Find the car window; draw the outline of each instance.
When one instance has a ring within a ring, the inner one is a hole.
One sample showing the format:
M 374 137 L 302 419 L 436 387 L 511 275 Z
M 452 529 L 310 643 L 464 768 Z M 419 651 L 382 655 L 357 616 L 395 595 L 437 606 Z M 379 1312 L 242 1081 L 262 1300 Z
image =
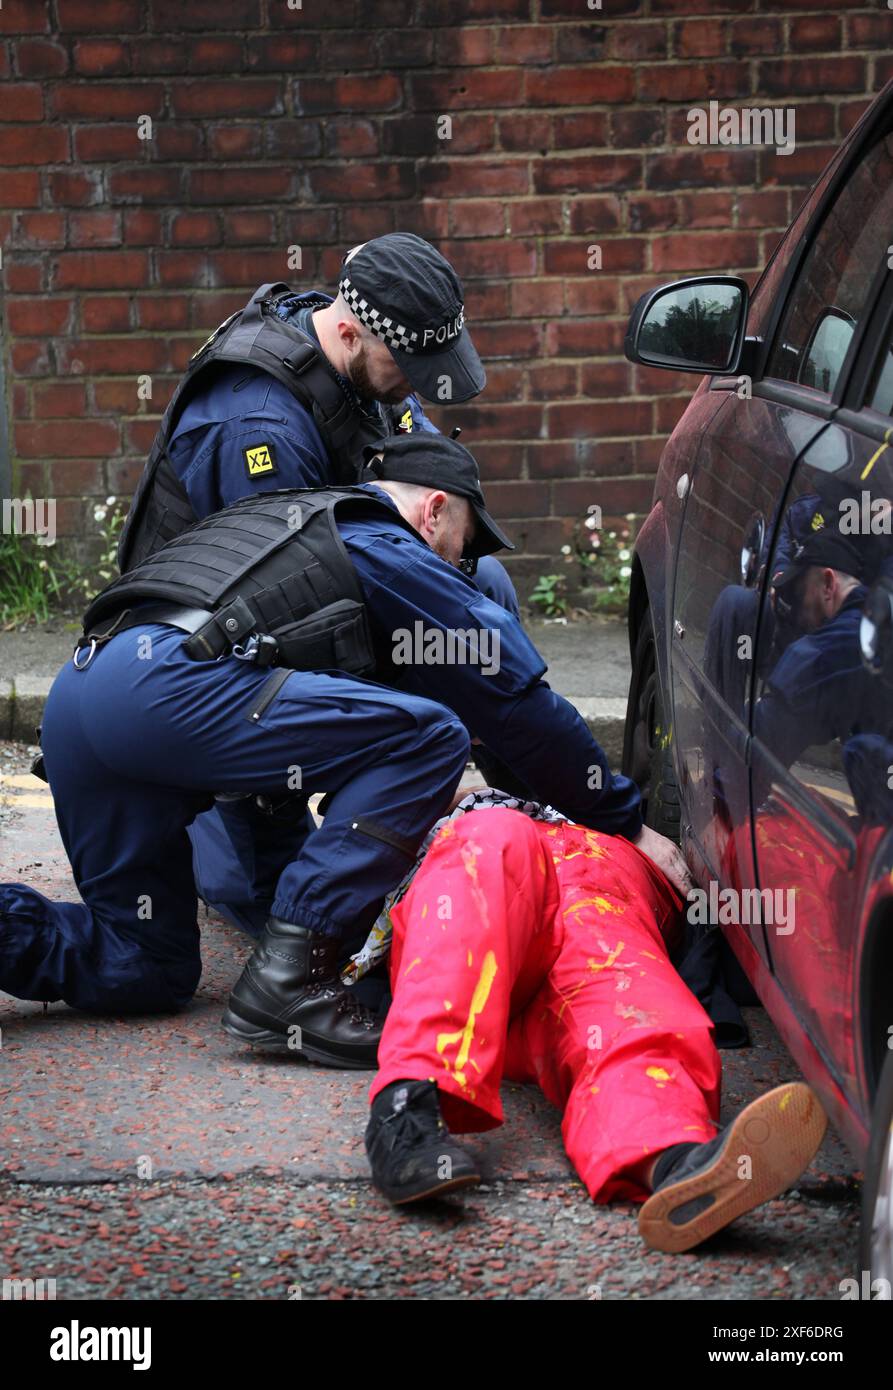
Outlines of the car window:
M 820 198 L 828 182 L 828 174 L 818 181 L 799 210 L 789 229 L 776 248 L 751 297 L 748 313 L 747 337 L 764 338 L 774 304 L 785 274 L 811 219 Z
M 828 396 L 833 392 L 858 323 L 870 306 L 870 289 L 880 266 L 886 263 L 893 213 L 893 134 L 888 134 L 876 143 L 854 169 L 832 205 L 803 262 L 788 301 L 767 367 L 766 377 L 793 382 Z
M 888 416 L 893 415 L 893 344 L 888 342 L 885 350 L 882 354 L 875 369 L 874 377 L 869 387 L 864 404 L 870 408 Z

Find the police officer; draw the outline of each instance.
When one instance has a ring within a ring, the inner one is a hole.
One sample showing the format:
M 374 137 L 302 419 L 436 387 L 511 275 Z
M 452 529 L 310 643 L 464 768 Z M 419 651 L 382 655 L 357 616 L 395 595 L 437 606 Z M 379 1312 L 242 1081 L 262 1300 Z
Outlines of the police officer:
M 300 1042 L 310 1059 L 335 1065 L 374 1066 L 380 1026 L 339 982 L 339 940 L 374 920 L 384 895 L 403 875 L 425 832 L 446 807 L 466 761 L 470 730 L 515 766 L 533 794 L 585 824 L 632 838 L 678 880 L 682 872 L 676 847 L 641 827 L 638 792 L 628 779 L 614 776 L 580 716 L 541 680 L 546 667 L 515 618 L 480 592 L 458 566 L 508 544 L 486 511 L 474 461 L 463 446 L 438 434 L 387 439 L 374 466 L 378 480 L 354 489 L 283 492 L 244 499 L 180 536 L 108 587 L 89 608 L 79 649 L 51 688 L 42 744 L 61 831 L 83 902 L 57 905 L 22 884 L 0 887 L 0 989 L 27 999 L 64 999 L 76 1007 L 111 1011 L 177 1008 L 190 1000 L 201 974 L 195 897 L 186 828 L 215 790 L 284 794 L 297 773 L 304 791 L 329 793 L 328 814 L 281 872 L 264 935 L 231 997 L 226 1026 L 247 1043 Z M 399 680 L 399 690 L 365 678 Z
M 187 527 L 242 497 L 274 489 L 357 483 L 365 446 L 397 432 L 434 431 L 415 394 L 443 403 L 464 402 L 481 392 L 487 379 L 465 323 L 462 285 L 452 267 L 434 247 L 416 235 L 401 232 L 382 236 L 353 249 L 345 258 L 335 299 L 319 291 L 298 294 L 282 283 L 262 285 L 242 311 L 231 316 L 196 354 L 163 417 L 121 539 L 118 562 L 124 572 Z M 274 814 L 263 814 L 251 799 L 222 799 L 192 827 L 196 878 L 202 898 L 229 919 L 255 935 L 262 929 L 272 889 L 284 863 L 313 824 L 299 798 L 283 801 Z M 501 564 L 486 556 L 476 578 L 481 589 L 518 616 L 517 595 Z
M 245 308 L 225 321 L 194 356 L 164 415 L 121 538 L 118 561 L 123 572 L 190 525 L 242 497 L 261 491 L 359 482 L 364 446 L 396 432 L 435 431 L 417 396 L 442 404 L 462 403 L 480 394 L 487 378 L 466 326 L 462 284 L 451 265 L 433 246 L 414 234 L 399 232 L 372 239 L 346 254 L 335 299 L 319 290 L 297 294 L 283 283 L 261 285 Z M 518 615 L 516 594 L 501 565 L 488 557 L 479 569 L 478 586 Z

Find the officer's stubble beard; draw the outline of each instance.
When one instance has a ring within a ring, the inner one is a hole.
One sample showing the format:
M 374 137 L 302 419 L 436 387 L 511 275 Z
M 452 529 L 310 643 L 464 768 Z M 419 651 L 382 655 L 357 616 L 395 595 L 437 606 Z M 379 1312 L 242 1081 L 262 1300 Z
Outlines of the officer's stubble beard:
M 406 387 L 407 383 L 402 382 L 398 388 L 386 391 L 375 385 L 369 366 L 369 354 L 365 341 L 347 364 L 347 374 L 352 386 L 361 400 L 368 402 L 376 401 L 385 404 L 400 404 L 408 393 Z

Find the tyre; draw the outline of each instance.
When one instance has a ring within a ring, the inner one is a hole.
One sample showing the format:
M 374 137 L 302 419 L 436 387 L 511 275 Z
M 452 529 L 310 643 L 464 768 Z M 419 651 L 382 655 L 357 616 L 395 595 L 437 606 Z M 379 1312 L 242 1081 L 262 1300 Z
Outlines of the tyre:
M 871 1137 L 864 1178 L 860 1238 L 860 1286 L 865 1284 L 864 1272 L 870 1273 L 871 1297 L 890 1299 L 893 1288 L 893 1052 L 889 1052 L 882 1068 L 873 1114 Z M 875 1289 L 874 1281 L 884 1281 Z
M 623 772 L 637 783 L 642 796 L 644 817 L 647 825 L 678 843 L 680 838 L 680 800 L 674 765 L 671 730 L 666 720 L 656 662 L 656 649 L 650 608 L 643 616 L 636 642 L 624 734 Z

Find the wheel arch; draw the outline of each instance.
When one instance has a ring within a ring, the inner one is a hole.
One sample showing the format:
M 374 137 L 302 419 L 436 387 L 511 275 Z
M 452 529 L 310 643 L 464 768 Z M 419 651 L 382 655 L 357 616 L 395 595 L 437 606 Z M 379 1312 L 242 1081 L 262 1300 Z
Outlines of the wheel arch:
M 893 961 L 893 895 L 884 895 L 874 906 L 865 932 L 860 964 L 858 993 L 862 1063 L 869 1106 L 873 1106 L 880 1080 L 881 1070 L 890 1052 L 890 1045 L 893 1040 Z

